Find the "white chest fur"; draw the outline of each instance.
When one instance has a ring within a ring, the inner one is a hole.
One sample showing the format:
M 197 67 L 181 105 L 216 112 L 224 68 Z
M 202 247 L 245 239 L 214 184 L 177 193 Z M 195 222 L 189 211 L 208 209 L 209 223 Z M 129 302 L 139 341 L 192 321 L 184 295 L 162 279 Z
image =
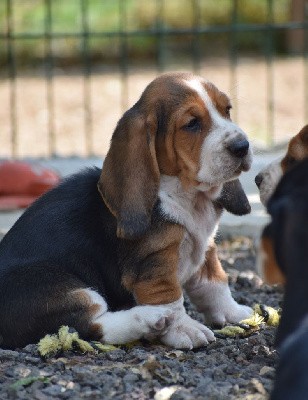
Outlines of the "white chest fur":
M 184 191 L 180 182 L 177 177 L 162 176 L 161 181 L 159 195 L 161 202 L 161 207 L 164 214 L 178 223 L 184 226 L 185 230 L 184 236 L 179 251 L 179 257 L 178 276 L 181 284 L 185 283 L 196 271 L 204 263 L 206 250 L 207 250 L 210 238 L 215 234 L 218 222 L 219 215 L 214 206 L 213 201 L 208 192 L 202 192 L 195 189 L 188 191 Z M 215 193 L 217 197 L 217 189 Z

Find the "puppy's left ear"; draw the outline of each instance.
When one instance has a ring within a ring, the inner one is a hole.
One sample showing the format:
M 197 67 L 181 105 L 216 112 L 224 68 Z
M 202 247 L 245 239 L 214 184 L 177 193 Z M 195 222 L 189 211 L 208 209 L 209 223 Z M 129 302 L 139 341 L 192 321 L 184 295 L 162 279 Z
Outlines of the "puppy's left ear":
M 224 184 L 220 197 L 216 201 L 218 204 L 232 214 L 240 216 L 248 214 L 251 212 L 251 207 L 247 197 L 239 180 L 240 179 L 238 179 L 231 181 Z
M 98 185 L 98 189 L 104 201 L 111 212 L 117 219 L 117 235 L 119 238 L 134 239 L 141 237 L 147 230 L 151 223 L 152 210 L 156 201 L 159 185 L 160 174 L 156 156 L 155 143 L 156 129 L 157 131 L 156 118 L 153 116 L 147 116 L 139 110 L 136 105 L 126 112 L 120 120 L 113 134 L 110 148 L 104 162 L 102 171 Z

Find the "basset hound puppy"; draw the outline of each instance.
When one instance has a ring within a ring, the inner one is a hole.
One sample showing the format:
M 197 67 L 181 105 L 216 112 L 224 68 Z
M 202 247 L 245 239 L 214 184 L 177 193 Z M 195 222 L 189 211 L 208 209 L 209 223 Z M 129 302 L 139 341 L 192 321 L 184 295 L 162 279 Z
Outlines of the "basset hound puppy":
M 293 166 L 299 161 L 307 157 L 308 157 L 308 125 L 305 125 L 298 134 L 297 134 L 290 140 L 286 154 L 283 157 L 276 160 L 271 163 L 262 170 L 258 174 L 255 178 L 255 182 L 259 189 L 261 202 L 265 205 L 274 191 L 279 181 L 285 172 Z
M 307 345 L 308 335 L 308 231 L 308 157 L 287 171 L 282 178 L 268 202 L 267 208 L 272 220 L 266 229 L 267 237 L 273 245 L 273 253 L 285 282 L 285 290 L 283 302 L 281 319 L 276 336 L 276 344 L 279 348 L 280 358 L 273 391 L 270 400 L 285 400 L 292 399 L 303 400 L 307 398 L 308 386 L 308 376 L 307 372 L 308 356 Z
M 267 206 L 268 211 L 271 217 L 271 221 L 266 228 L 266 232 L 273 245 L 273 251 L 277 265 L 280 270 L 285 282 L 285 295 L 283 311 L 280 325 L 278 331 L 278 343 L 296 326 L 298 318 L 298 313 L 303 314 L 300 310 L 305 310 L 308 314 L 308 233 L 307 229 L 308 223 L 308 158 L 301 161 L 284 175 L 270 199 Z M 284 318 L 284 314 L 288 314 L 288 328 L 284 326 L 286 322 Z M 284 337 L 280 339 L 280 330 L 285 331 Z M 287 300 L 292 294 L 292 301 Z
M 259 189 L 261 201 L 265 206 L 273 193 L 278 183 L 283 175 L 300 161 L 308 157 L 308 124 L 301 129 L 299 133 L 290 140 L 286 154 L 282 158 L 271 163 L 266 167 L 255 177 L 255 181 Z M 265 227 L 261 237 L 258 261 L 258 269 L 265 282 L 270 284 L 281 283 L 285 283 L 285 276 L 277 264 L 275 256 L 272 242 L 268 227 Z
M 74 175 L 36 201 L 20 218 L 0 243 L 0 346 L 7 348 L 19 347 L 36 341 L 46 333 L 55 332 L 62 324 L 74 327 L 83 338 L 100 340 L 106 343 L 122 344 L 142 338 L 159 338 L 164 344 L 177 348 L 193 348 L 202 346 L 215 339 L 212 331 L 186 314 L 183 302 L 183 289 L 203 314 L 208 324 L 236 323 L 252 314 L 250 308 L 239 304 L 232 298 L 227 277 L 219 262 L 213 240 L 223 207 L 236 214 L 243 214 L 249 211 L 248 201 L 237 178 L 251 167 L 252 154 L 246 134 L 230 119 L 230 99 L 209 82 L 189 73 L 168 73 L 160 76 L 149 84 L 135 105 L 124 114 L 117 124 L 102 170 L 93 168 Z

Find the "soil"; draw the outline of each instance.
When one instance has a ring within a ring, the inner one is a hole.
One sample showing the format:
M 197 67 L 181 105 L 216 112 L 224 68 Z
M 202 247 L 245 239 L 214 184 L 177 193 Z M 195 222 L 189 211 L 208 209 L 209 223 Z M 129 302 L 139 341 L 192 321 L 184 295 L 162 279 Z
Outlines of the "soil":
M 137 345 L 95 355 L 81 354 L 70 352 L 45 360 L 41 359 L 35 344 L 14 351 L 0 350 L 0 399 L 35 399 L 39 400 L 56 399 L 148 399 L 161 400 L 170 399 L 174 400 L 203 399 L 230 400 L 234 399 L 259 400 L 267 399 L 272 387 L 278 356 L 274 346 L 275 328 L 262 327 L 261 330 L 248 337 L 242 338 L 219 338 L 208 346 L 192 351 L 183 351 L 171 349 L 158 344 L 142 343 Z M 259 303 L 276 307 L 281 307 L 282 289 L 276 286 L 271 287 L 263 284 L 255 271 L 255 245 L 250 238 L 237 238 L 223 241 L 219 244 L 220 257 L 229 275 L 231 288 L 235 299 L 240 303 L 251 305 Z M 186 306 L 189 314 L 201 321 L 201 315 L 196 312 L 190 303 L 186 298 Z

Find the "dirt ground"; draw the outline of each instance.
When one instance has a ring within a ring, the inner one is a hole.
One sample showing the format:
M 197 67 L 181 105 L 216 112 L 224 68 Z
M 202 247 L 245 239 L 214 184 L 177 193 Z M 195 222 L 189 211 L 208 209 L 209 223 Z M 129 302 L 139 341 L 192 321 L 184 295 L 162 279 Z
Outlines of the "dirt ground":
M 266 400 L 272 387 L 278 355 L 274 347 L 275 328 L 264 327 L 259 331 L 246 338 L 219 338 L 207 346 L 194 351 L 182 351 L 170 349 L 163 346 L 146 343 L 95 355 L 85 355 L 69 352 L 45 361 L 39 357 L 36 345 L 29 345 L 25 348 L 14 351 L 0 350 L 0 399 L 44 400 L 53 399 L 116 399 L 193 400 L 209 399 L 214 400 Z M 219 254 L 225 268 L 228 272 L 233 295 L 238 302 L 250 305 L 259 303 L 276 307 L 281 307 L 282 288 L 265 286 L 255 272 L 255 246 L 252 240 L 244 237 L 222 241 L 219 245 Z M 190 315 L 201 320 L 201 316 L 196 312 L 187 299 L 186 306 Z
M 89 144 L 89 151 L 98 155 L 105 155 L 108 149 L 110 138 L 117 121 L 125 109 L 136 101 L 145 87 L 157 74 L 156 69 L 144 68 L 142 70 L 130 69 L 127 76 L 123 78 L 117 68 L 112 72 L 96 68 L 88 82 L 85 84 L 81 71 L 55 69 L 52 82 L 54 147 L 50 149 L 48 139 L 48 127 L 47 86 L 43 70 L 34 71 L 17 76 L 15 88 L 16 100 L 16 156 L 24 157 L 29 156 L 33 157 L 50 155 L 50 151 L 60 156 L 75 155 L 87 155 L 87 139 Z M 304 125 L 304 121 L 305 75 L 307 69 L 302 58 L 294 58 L 275 59 L 272 69 L 268 69 L 265 59 L 247 58 L 240 58 L 233 75 L 228 59 L 207 59 L 201 66 L 200 74 L 217 85 L 222 90 L 229 94 L 234 105 L 232 112 L 233 117 L 248 134 L 253 142 L 259 147 L 260 143 L 265 143 L 270 120 L 269 110 L 273 108 L 273 129 L 270 133 L 275 144 L 287 140 L 292 136 Z M 2 76 L 0 83 L 0 157 L 10 157 L 12 153 L 11 138 L 12 128 L 11 124 L 12 110 L 10 106 L 10 84 L 7 78 Z M 87 104 L 90 113 L 85 114 L 84 103 L 84 92 L 89 94 Z M 167 70 L 179 70 L 178 66 L 169 65 Z M 123 101 L 122 95 L 127 91 L 128 95 L 127 102 Z M 274 77 L 270 86 L 270 76 Z M 191 65 L 183 69 L 192 69 Z M 273 97 L 269 96 L 272 89 Z

